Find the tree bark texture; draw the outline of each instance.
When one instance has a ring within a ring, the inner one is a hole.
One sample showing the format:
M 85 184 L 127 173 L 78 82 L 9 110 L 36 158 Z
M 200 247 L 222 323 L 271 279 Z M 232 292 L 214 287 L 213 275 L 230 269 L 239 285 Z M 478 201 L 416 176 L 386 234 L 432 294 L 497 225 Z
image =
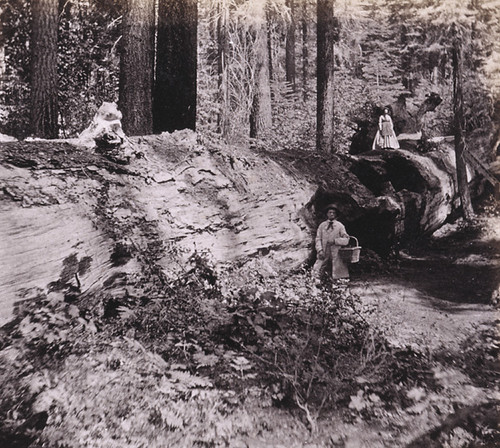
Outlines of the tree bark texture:
M 196 151 L 196 134 L 181 142 L 167 134 L 162 136 L 132 137 L 132 143 L 140 142 L 145 155 L 134 162 L 134 173 L 124 174 L 117 166 L 91 151 L 64 142 L 13 142 L 0 145 L 0 165 L 5 193 L 0 214 L 0 234 L 9 236 L 0 240 L 0 324 L 2 307 L 33 295 L 37 297 L 55 281 L 75 284 L 77 272 L 83 294 L 105 289 L 111 297 L 127 294 L 124 282 L 112 280 L 127 274 L 159 272 L 176 279 L 189 268 L 189 255 L 194 251 L 209 251 L 215 263 L 225 265 L 229 262 L 255 259 L 266 252 L 265 264 L 273 270 L 287 270 L 301 267 L 309 255 L 316 219 L 328 204 L 335 203 L 349 234 L 356 236 L 363 247 L 387 255 L 393 242 L 413 242 L 423 234 L 431 233 L 447 220 L 456 202 L 456 186 L 451 175 L 455 172 L 453 148 L 421 154 L 402 150 L 374 152 L 354 158 L 297 152 L 293 157 L 280 151 L 258 154 L 247 149 L 222 146 L 218 152 Z M 71 170 L 77 163 L 83 167 L 94 166 L 109 173 L 105 176 L 88 177 Z M 130 255 L 130 265 L 112 262 L 122 246 L 121 253 Z M 104 188 L 109 193 L 97 207 L 94 200 Z M 124 191 L 135 193 L 124 202 Z M 159 147 L 169 148 L 169 152 L 157 151 Z M 161 243 L 168 240 L 173 244 L 166 247 Z M 193 144 L 186 152 L 186 141 Z M 152 182 L 143 182 L 146 175 Z
M 308 40 L 308 28 L 307 5 L 307 1 L 303 1 L 302 4 L 301 30 L 302 38 L 302 81 L 303 99 L 305 102 L 308 98 L 308 81 L 307 83 L 308 75 L 308 63 L 309 65 L 308 56 L 308 48 L 307 44 Z
M 196 129 L 197 71 L 197 0 L 159 0 L 157 39 L 156 77 L 153 104 L 153 118 L 154 132 L 159 133 L 165 131 L 170 132 L 181 129 Z
M 130 136 L 151 134 L 153 130 L 152 93 L 153 83 L 154 55 L 155 10 L 153 1 L 133 0 L 126 0 L 123 16 L 120 67 L 119 108 L 123 115 L 122 126 L 125 133 Z
M 336 24 L 334 18 L 334 0 L 318 0 L 317 5 L 317 136 L 316 147 L 318 151 L 325 152 L 332 152 L 333 148 L 334 118 L 334 45 L 336 29 Z
M 463 98 L 462 83 L 462 63 L 461 44 L 458 38 L 455 38 L 453 45 L 453 95 L 454 117 L 454 132 L 457 179 L 457 185 L 462 207 L 462 211 L 464 219 L 469 220 L 473 217 L 473 212 L 467 176 L 467 167 L 464 153 L 466 149 L 465 145 L 464 124 Z
M 500 149 L 500 99 L 497 99 L 494 103 L 493 107 L 492 118 L 492 122 L 494 123 L 492 131 L 491 130 L 490 145 L 491 150 L 490 153 L 490 160 L 491 162 L 495 161 L 497 157 L 497 153 Z
M 286 80 L 292 87 L 293 91 L 295 91 L 296 85 L 296 70 L 295 47 L 296 40 L 295 39 L 295 0 L 287 0 L 287 5 L 290 10 L 290 22 L 287 27 L 286 41 L 285 52 L 285 62 Z
M 229 116 L 230 110 L 229 99 L 228 72 L 227 59 L 229 55 L 229 36 L 228 34 L 229 10 L 225 0 L 221 0 L 219 4 L 219 18 L 217 22 L 217 37 L 218 53 L 217 57 L 218 69 L 218 87 L 219 111 L 217 119 L 217 127 L 218 131 L 222 136 L 225 141 L 229 134 Z
M 250 114 L 250 138 L 260 138 L 263 133 L 271 127 L 272 123 L 271 101 L 270 82 L 269 73 L 266 24 L 264 11 L 263 10 L 261 16 L 253 31 L 252 61 L 251 62 L 254 74 L 254 80 L 252 102 Z
M 271 20 L 269 12 L 269 1 L 266 1 L 266 19 L 267 41 L 268 60 L 269 68 L 269 80 L 272 81 L 274 76 L 274 67 L 272 45 L 272 39 Z
M 32 0 L 32 29 L 31 52 L 31 132 L 33 136 L 44 138 L 58 138 L 58 86 L 57 63 L 58 16 L 58 0 Z

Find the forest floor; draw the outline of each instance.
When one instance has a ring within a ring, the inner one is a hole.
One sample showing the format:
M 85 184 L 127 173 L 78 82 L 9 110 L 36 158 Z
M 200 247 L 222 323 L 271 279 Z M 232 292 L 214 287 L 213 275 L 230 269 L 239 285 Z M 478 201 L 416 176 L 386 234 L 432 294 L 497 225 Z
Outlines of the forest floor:
M 204 253 L 193 253 L 190 271 L 170 282 L 151 268 L 131 275 L 122 286 L 127 293 L 119 297 L 104 289 L 82 294 L 53 290 L 21 305 L 14 320 L 0 329 L 0 446 L 12 448 L 33 447 L 277 447 L 492 447 L 500 445 L 498 400 L 500 396 L 498 288 L 500 277 L 500 217 L 495 205 L 486 208 L 473 226 L 448 225 L 437 236 L 402 253 L 400 259 L 385 263 L 368 251 L 363 252 L 361 263 L 353 265 L 350 285 L 315 284 L 307 270 L 276 273 L 260 257 L 216 268 Z M 146 260 L 155 259 L 156 244 L 147 244 L 140 255 Z M 51 154 L 50 165 L 67 164 L 66 154 Z M 85 179 L 94 171 L 83 170 L 81 160 L 70 159 Z M 128 168 L 111 163 L 102 170 L 126 172 Z M 103 160 L 85 158 L 99 169 Z M 26 157 L 25 166 L 32 166 L 34 156 Z M 5 196 L 17 195 L 13 189 L 4 190 Z
M 18 320 L 2 328 L 0 381 L 2 385 L 0 445 L 8 447 L 47 446 L 137 447 L 142 446 L 317 447 L 494 447 L 500 443 L 499 421 L 498 316 L 492 303 L 498 295 L 484 282 L 473 298 L 459 285 L 442 298 L 432 292 L 437 285 L 431 260 L 439 258 L 442 275 L 450 281 L 443 255 L 455 268 L 466 260 L 498 276 L 498 217 L 490 217 L 473 231 L 460 227 L 403 257 L 399 266 L 393 264 L 369 273 L 355 272 L 348 290 L 325 287 L 317 290 L 304 272 L 239 291 L 238 301 L 222 301 L 193 284 L 178 285 L 186 300 L 176 306 L 166 297 L 146 304 L 141 316 L 133 304 L 108 304 L 106 309 L 90 312 L 97 298 L 68 303 L 55 295 L 43 298 L 35 307 L 28 304 Z M 173 330 L 161 336 L 162 328 L 153 328 L 162 319 L 182 317 L 188 319 L 181 335 Z M 196 276 L 206 278 L 210 268 L 199 258 Z M 327 323 L 315 319 L 319 311 L 333 320 Z M 229 281 L 230 275 L 219 273 L 218 282 Z M 342 343 L 326 348 L 336 336 Z M 419 264 L 426 258 L 426 270 Z M 238 275 L 252 275 L 239 270 Z

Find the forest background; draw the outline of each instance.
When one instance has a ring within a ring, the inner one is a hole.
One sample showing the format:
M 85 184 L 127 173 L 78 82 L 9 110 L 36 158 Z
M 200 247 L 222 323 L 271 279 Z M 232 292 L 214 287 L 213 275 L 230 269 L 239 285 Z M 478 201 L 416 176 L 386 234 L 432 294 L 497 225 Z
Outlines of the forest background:
M 339 0 L 335 2 L 280 0 L 202 0 L 197 4 L 191 0 L 159 1 L 159 22 L 170 16 L 188 23 L 174 38 L 180 43 L 192 43 L 171 51 L 156 33 L 156 67 L 141 67 L 151 79 L 151 107 L 147 93 L 135 92 L 136 98 L 147 98 L 140 107 L 150 107 L 159 118 L 145 118 L 155 123 L 133 123 L 144 111 L 131 104 L 125 92 L 131 85 L 138 89 L 144 87 L 134 74 L 123 80 L 124 66 L 120 67 L 120 55 L 128 54 L 125 28 L 136 20 L 134 32 L 152 20 L 130 15 L 134 8 L 143 8 L 140 1 L 82 0 L 59 2 L 56 64 L 57 78 L 52 89 L 56 96 L 57 118 L 49 130 L 33 127 L 34 100 L 30 83 L 45 77 L 32 59 L 32 30 L 30 2 L 23 0 L 1 0 L 0 7 L 2 20 L 1 105 L 0 132 L 20 138 L 30 135 L 45 137 L 74 137 L 85 128 L 103 101 L 116 101 L 124 114 L 123 127 L 127 134 L 144 134 L 186 128 L 196 129 L 207 138 L 221 138 L 228 143 L 249 143 L 275 149 L 313 149 L 318 146 L 316 136 L 318 101 L 317 88 L 321 82 L 329 82 L 333 91 L 333 117 L 325 120 L 333 123 L 326 151 L 347 152 L 352 135 L 360 124 L 375 119 L 378 108 L 388 104 L 404 104 L 411 116 L 430 93 L 435 92 L 444 100 L 435 112 L 425 117 L 424 129 L 427 136 L 453 134 L 453 84 L 452 45 L 458 39 L 463 53 L 463 63 L 465 132 L 483 136 L 490 150 L 499 137 L 498 120 L 500 112 L 500 34 L 498 1 L 415 0 L 407 1 Z M 315 77 L 325 68 L 317 67 L 317 50 L 322 45 L 316 29 L 319 17 L 321 27 L 326 6 L 335 14 L 327 25 L 327 39 L 333 40 L 331 78 L 325 81 Z M 186 92 L 175 97 L 157 87 L 162 77 L 176 77 L 184 86 L 174 86 L 174 90 Z M 158 110 L 157 104 L 167 102 L 171 110 Z
M 289 200 L 291 211 L 298 201 L 293 196 L 274 202 L 271 195 L 296 193 L 301 183 L 268 161 L 269 151 L 283 150 L 292 166 L 298 149 L 346 154 L 354 134 L 368 124 L 375 125 L 379 108 L 391 103 L 395 117 L 415 117 L 422 103 L 434 93 L 443 100 L 433 112 L 424 115 L 422 130 L 427 138 L 456 133 L 456 54 L 462 54 L 463 124 L 470 150 L 489 162 L 500 140 L 500 9 L 498 0 L 336 0 L 150 0 L 0 0 L 1 29 L 0 132 L 15 137 L 69 138 L 80 135 L 103 102 L 118 102 L 125 134 L 135 136 L 187 128 L 196 131 L 156 139 L 136 138 L 146 146 L 145 157 L 133 161 L 146 178 L 95 153 L 61 142 L 27 141 L 1 145 L 7 181 L 2 191 L 6 210 L 29 218 L 5 240 L 19 253 L 16 241 L 45 241 L 30 226 L 39 206 L 65 244 L 79 231 L 59 226 L 65 215 L 59 204 L 84 208 L 88 198 L 92 232 L 100 230 L 111 246 L 108 254 L 102 239 L 83 233 L 79 260 L 71 239 L 67 257 L 53 244 L 63 266 L 45 291 L 19 305 L 15 320 L 0 329 L 0 446 L 315 446 L 471 446 L 494 446 L 498 440 L 498 339 L 496 311 L 485 302 L 498 297 L 497 289 L 473 309 L 468 296 L 463 314 L 453 307 L 414 301 L 394 286 L 396 276 L 390 275 L 390 288 L 346 290 L 317 287 L 307 270 L 277 273 L 257 256 L 217 271 L 206 253 L 193 252 L 181 274 L 167 278 L 160 262 L 165 259 L 175 263 L 182 250 L 168 243 L 156 221 L 144 213 L 143 204 L 173 199 L 186 203 L 205 220 L 193 197 L 204 200 L 211 187 L 182 190 L 166 173 L 186 170 L 184 165 L 200 155 L 198 146 L 221 147 L 217 157 L 233 169 L 231 180 L 244 183 L 243 171 L 256 173 L 248 190 L 258 185 L 257 200 L 267 206 L 253 224 Z M 475 271 L 455 260 L 484 260 L 486 252 L 495 260 L 498 252 L 490 237 L 475 244 L 480 253 L 462 253 L 475 229 L 463 228 L 454 241 L 455 261 L 447 247 L 440 249 L 437 272 L 455 281 L 444 269 L 444 252 L 452 265 Z M 332 170 L 341 157 L 333 155 L 321 174 L 346 183 L 345 170 Z M 246 221 L 238 215 L 242 203 L 236 195 L 237 213 L 228 220 L 232 232 L 240 232 Z M 103 279 L 103 287 L 82 293 L 92 275 Z M 386 269 L 363 248 L 367 268 Z M 394 321 L 421 325 L 406 334 Z M 95 269 L 85 251 L 87 241 L 96 255 Z M 213 166 L 202 164 L 198 172 L 213 177 Z M 184 224 L 192 236 L 200 227 Z M 37 180 L 49 183 L 47 196 Z M 214 188 L 227 189 L 227 182 L 214 183 Z M 426 287 L 419 269 L 418 286 Z M 397 133 L 405 130 L 395 121 Z M 42 249 L 45 266 L 48 249 Z

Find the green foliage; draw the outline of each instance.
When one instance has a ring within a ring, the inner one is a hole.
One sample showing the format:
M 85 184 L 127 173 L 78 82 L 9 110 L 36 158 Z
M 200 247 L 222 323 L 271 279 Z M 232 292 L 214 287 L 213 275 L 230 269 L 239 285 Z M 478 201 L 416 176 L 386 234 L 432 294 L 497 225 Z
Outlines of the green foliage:
M 273 99 L 273 126 L 271 131 L 265 140 L 261 142 L 259 146 L 268 150 L 311 150 L 315 149 L 315 136 L 316 118 L 314 98 L 304 101 L 301 97 L 301 91 L 293 92 L 288 84 L 284 81 L 278 82 L 276 81 L 272 83 Z
M 29 128 L 29 82 L 30 72 L 29 68 L 30 56 L 29 37 L 31 31 L 30 27 L 31 19 L 29 2 L 25 0 L 0 0 L 0 20 L 2 24 L 2 31 L 0 35 L 0 45 L 4 47 L 5 57 L 5 72 L 1 77 L 0 102 L 0 132 L 22 138 L 26 136 Z
M 77 306 L 64 301 L 64 294 L 57 292 L 52 292 L 45 296 L 20 304 L 17 313 L 17 320 L 0 329 L 2 336 L 0 346 L 0 441 L 8 446 L 15 446 L 25 440 L 34 441 L 46 424 L 48 408 L 41 411 L 36 409 L 36 401 L 43 390 L 53 387 L 54 378 L 48 373 L 51 368 L 53 373 L 71 355 L 78 356 L 87 338 L 97 333 L 97 328 L 92 319 L 86 318 Z
M 118 95 L 118 69 L 119 59 L 117 46 L 121 35 L 120 30 L 119 9 L 115 1 L 95 0 L 91 2 L 66 2 L 60 16 L 59 35 L 59 64 L 58 62 L 60 112 L 64 136 L 73 136 L 82 130 L 89 123 L 96 111 L 103 101 L 117 101 Z
M 78 306 L 65 302 L 63 293 L 53 292 L 46 297 L 42 297 L 38 300 L 24 304 L 18 311 L 19 322 L 16 331 L 10 337 L 22 337 L 29 348 L 37 351 L 41 354 L 49 354 L 53 356 L 63 356 L 71 349 L 77 335 L 83 331 L 95 332 L 97 329 L 92 319 L 82 317 Z
M 443 94 L 446 86 L 452 84 L 451 48 L 455 39 L 459 40 L 463 52 L 464 66 L 464 97 L 466 129 L 469 133 L 477 128 L 488 132 L 491 125 L 492 99 L 492 85 L 497 83 L 484 71 L 492 56 L 498 53 L 497 43 L 498 39 L 497 24 L 499 15 L 492 2 L 463 2 L 459 1 L 441 2 L 437 1 L 425 2 L 395 2 L 391 0 L 386 3 L 391 11 L 394 24 L 400 23 L 400 40 L 402 45 L 401 62 L 404 84 L 417 96 L 419 91 L 430 87 L 435 91 L 440 89 Z M 446 123 L 451 124 L 451 87 L 446 94 L 442 95 L 444 102 L 439 108 L 436 114 L 436 120 L 442 122 L 434 128 L 446 129 Z
M 484 387 L 492 380 L 498 381 L 500 377 L 498 370 L 498 358 L 500 351 L 499 336 L 493 327 L 485 329 L 479 329 L 475 335 L 467 340 L 463 342 L 459 355 L 447 353 L 446 350 L 436 355 L 448 365 L 453 366 L 459 366 L 464 373 L 468 373 L 473 372 L 472 379 L 475 384 Z
M 204 372 L 213 377 L 216 384 L 223 387 L 241 387 L 250 382 L 266 388 L 272 401 L 285 406 L 295 406 L 316 412 L 330 408 L 342 397 L 346 400 L 354 377 L 362 374 L 376 381 L 387 366 L 386 358 L 389 353 L 382 340 L 367 324 L 361 311 L 359 298 L 350 294 L 348 289 L 334 285 L 317 288 L 308 271 L 273 277 L 264 277 L 250 266 L 236 267 L 216 271 L 210 260 L 209 254 L 194 252 L 190 258 L 190 267 L 177 279 L 163 286 L 159 284 L 141 293 L 140 284 L 130 290 L 135 294 L 104 304 L 105 309 L 111 306 L 116 310 L 115 314 L 104 311 L 103 315 L 115 335 L 131 335 L 164 358 L 183 365 L 190 372 Z
M 87 125 L 97 109 L 103 101 L 115 101 L 118 96 L 118 63 L 117 46 L 120 35 L 118 16 L 119 12 L 118 3 L 114 0 L 100 0 L 84 1 L 80 0 L 73 2 L 62 2 L 59 27 L 58 75 L 60 114 L 59 118 L 63 137 L 71 137 L 78 133 Z M 29 129 L 30 34 L 30 0 L 0 0 L 0 6 L 2 25 L 2 41 L 5 51 L 6 72 L 3 77 L 1 93 L 4 107 L 2 112 L 7 115 L 0 128 L 1 132 L 21 138 L 26 137 Z
M 127 281 L 127 292 L 123 298 L 114 296 L 116 313 L 108 316 L 97 304 L 106 299 L 102 295 L 81 297 L 72 304 L 65 302 L 62 293 L 54 292 L 36 302 L 28 302 L 19 311 L 19 318 L 9 328 L 0 348 L 0 440 L 7 435 L 14 441 L 29 436 L 31 441 L 43 446 L 208 446 L 221 447 L 269 429 L 269 415 L 281 423 L 278 407 L 301 415 L 312 432 L 316 430 L 320 414 L 340 408 L 345 421 L 385 419 L 396 409 L 419 415 L 429 408 L 429 389 L 434 390 L 447 379 L 439 372 L 433 378 L 429 356 L 415 347 L 389 347 L 380 333 L 369 326 L 365 318 L 370 312 L 345 284 L 332 282 L 318 287 L 307 271 L 276 273 L 262 269 L 264 261 L 258 258 L 215 270 L 208 253 L 193 252 L 190 257 L 190 266 L 176 279 L 151 282 L 149 269 Z M 498 351 L 497 338 L 489 331 L 466 347 L 464 357 L 492 368 Z M 72 258 L 67 264 L 68 276 L 80 263 Z M 46 418 L 37 428 L 33 420 Z M 487 374 L 477 379 L 486 382 Z
M 258 366 L 258 370 L 265 373 L 261 378 L 268 385 L 272 398 L 276 404 L 292 404 L 309 412 L 313 411 L 317 414 L 321 409 L 333 406 L 346 394 L 355 376 L 363 374 L 375 378 L 383 367 L 386 351 L 369 328 L 359 310 L 359 298 L 350 294 L 348 289 L 334 286 L 317 289 L 308 273 L 295 273 L 284 278 L 254 280 L 250 283 L 256 286 L 242 288 L 237 295 L 229 297 L 229 318 L 222 330 L 223 342 L 229 346 L 245 352 Z

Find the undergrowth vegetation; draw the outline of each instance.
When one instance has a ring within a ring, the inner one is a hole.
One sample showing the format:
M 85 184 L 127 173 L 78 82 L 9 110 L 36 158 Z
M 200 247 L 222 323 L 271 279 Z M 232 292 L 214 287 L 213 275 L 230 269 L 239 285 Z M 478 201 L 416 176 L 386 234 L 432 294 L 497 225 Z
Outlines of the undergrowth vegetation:
M 343 285 L 328 284 L 318 289 L 306 271 L 264 277 L 256 267 L 231 267 L 216 273 L 206 254 L 195 253 L 191 258 L 192 268 L 181 277 L 164 286 L 159 282 L 145 293 L 140 280 L 126 297 L 95 296 L 75 298 L 74 294 L 54 291 L 20 307 L 16 321 L 3 329 L 0 378 L 2 395 L 0 440 L 11 446 L 27 446 L 35 442 L 50 446 L 87 446 L 97 439 L 108 446 L 152 446 L 194 446 L 224 446 L 230 436 L 245 434 L 261 424 L 242 414 L 241 404 L 254 400 L 264 407 L 282 408 L 299 414 L 308 428 L 314 433 L 319 415 L 342 405 L 356 414 L 370 415 L 378 405 L 389 406 L 388 395 L 392 400 L 396 390 L 388 384 L 403 371 L 381 336 L 367 324 L 358 299 Z M 235 417 L 227 421 L 227 415 L 236 411 Z
M 193 372 L 201 370 L 213 378 L 217 385 L 223 388 L 234 387 L 236 371 L 242 389 L 250 381 L 266 388 L 275 404 L 295 405 L 304 410 L 307 415 L 333 405 L 341 398 L 348 399 L 349 383 L 363 374 L 376 381 L 388 365 L 389 352 L 381 336 L 369 327 L 360 308 L 359 298 L 353 296 L 345 286 L 331 285 L 318 289 L 307 272 L 298 272 L 285 276 L 262 277 L 261 271 L 232 268 L 217 274 L 203 254 L 194 254 L 191 259 L 193 267 L 186 277 L 178 279 L 156 297 L 128 297 L 122 302 L 114 300 L 105 304 L 104 316 L 113 316 L 113 331 L 121 335 L 132 335 L 165 358 L 183 363 Z M 244 285 L 235 284 L 234 278 Z
M 431 355 L 415 348 L 390 346 L 378 330 L 369 325 L 367 317 L 372 311 L 346 285 L 328 282 L 318 287 L 306 270 L 282 274 L 267 271 L 254 259 L 241 266 L 234 265 L 216 270 L 208 254 L 195 252 L 191 257 L 191 267 L 181 276 L 168 282 L 147 282 L 130 277 L 127 296 L 96 295 L 75 297 L 74 293 L 54 291 L 20 307 L 15 321 L 2 329 L 0 380 L 0 445 L 13 447 L 34 446 L 58 447 L 101 446 L 112 447 L 137 446 L 233 446 L 233 442 L 270 430 L 272 418 L 292 418 L 301 423 L 304 433 L 317 434 L 320 419 L 337 412 L 347 421 L 378 419 L 402 408 L 423 412 L 425 391 L 439 389 L 433 376 Z

